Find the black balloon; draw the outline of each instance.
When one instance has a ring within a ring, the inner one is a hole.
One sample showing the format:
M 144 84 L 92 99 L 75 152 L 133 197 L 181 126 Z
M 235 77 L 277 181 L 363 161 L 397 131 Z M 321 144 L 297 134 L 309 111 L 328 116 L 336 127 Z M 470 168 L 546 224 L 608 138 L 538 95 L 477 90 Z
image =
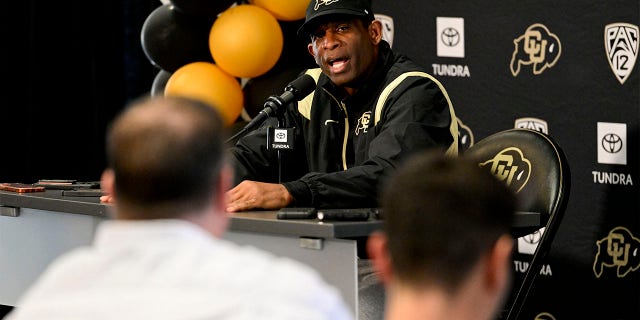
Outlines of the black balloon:
M 171 2 L 175 7 L 179 11 L 186 14 L 200 16 L 216 17 L 220 13 L 224 11 L 232 5 L 236 0 L 171 0 Z
M 172 73 L 168 72 L 164 70 L 160 70 L 156 75 L 153 81 L 151 91 L 151 96 L 163 96 L 164 94 L 164 90 L 169 79 L 172 74 Z
M 145 21 L 142 27 L 141 37 L 142 49 L 147 57 L 153 65 L 168 72 L 173 73 L 179 68 L 189 63 L 199 61 L 213 62 L 208 43 L 209 32 L 216 17 L 195 17 L 179 12 L 170 4 L 165 4 L 152 11 Z

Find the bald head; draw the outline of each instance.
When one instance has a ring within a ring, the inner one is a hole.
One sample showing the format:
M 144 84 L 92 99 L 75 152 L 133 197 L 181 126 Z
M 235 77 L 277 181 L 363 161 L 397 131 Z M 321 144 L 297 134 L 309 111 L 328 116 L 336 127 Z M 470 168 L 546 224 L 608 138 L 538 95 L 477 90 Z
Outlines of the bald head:
M 107 151 L 108 164 L 115 174 L 114 191 L 119 206 L 123 207 L 163 209 L 156 214 L 166 215 L 178 208 L 182 211 L 189 209 L 195 210 L 209 204 L 216 187 L 223 158 L 223 150 L 225 133 L 222 120 L 214 108 L 201 102 L 181 97 L 154 97 L 134 101 L 114 120 L 107 134 Z M 151 214 L 153 210 L 131 210 L 146 215 Z M 129 217 L 143 219 L 152 217 Z M 167 218 L 165 215 L 157 218 Z

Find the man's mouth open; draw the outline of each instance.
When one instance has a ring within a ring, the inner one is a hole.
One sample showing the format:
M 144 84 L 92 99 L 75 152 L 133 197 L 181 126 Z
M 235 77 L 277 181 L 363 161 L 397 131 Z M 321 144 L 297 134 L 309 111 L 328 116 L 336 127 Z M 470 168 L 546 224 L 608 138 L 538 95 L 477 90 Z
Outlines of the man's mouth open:
M 343 58 L 339 58 L 337 59 L 332 59 L 328 61 L 328 63 L 330 70 L 334 73 L 339 73 L 344 71 L 347 65 L 348 59 Z

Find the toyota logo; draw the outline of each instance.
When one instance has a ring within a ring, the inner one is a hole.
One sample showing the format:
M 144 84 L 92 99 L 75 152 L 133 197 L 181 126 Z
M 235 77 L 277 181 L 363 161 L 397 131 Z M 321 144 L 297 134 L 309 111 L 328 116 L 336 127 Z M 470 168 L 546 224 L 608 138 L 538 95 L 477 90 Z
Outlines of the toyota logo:
M 622 139 L 617 134 L 611 133 L 607 133 L 609 134 L 604 135 L 601 141 L 602 148 L 607 152 L 610 153 L 617 153 L 622 150 L 623 144 Z
M 441 39 L 443 43 L 447 46 L 452 47 L 456 46 L 460 41 L 460 36 L 459 32 L 455 29 L 450 27 L 444 28 L 441 34 Z

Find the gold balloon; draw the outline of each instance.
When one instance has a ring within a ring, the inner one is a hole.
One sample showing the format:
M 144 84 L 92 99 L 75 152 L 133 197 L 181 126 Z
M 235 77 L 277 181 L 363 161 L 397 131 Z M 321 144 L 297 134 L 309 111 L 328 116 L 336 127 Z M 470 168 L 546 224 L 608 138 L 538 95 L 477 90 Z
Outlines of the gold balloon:
M 242 111 L 243 105 L 243 92 L 240 83 L 232 76 L 226 73 L 213 63 L 207 62 L 194 62 L 182 66 L 171 75 L 166 84 L 164 91 L 165 96 L 182 96 L 203 101 L 215 107 L 224 119 L 226 125 L 229 126 L 235 122 Z
M 309 4 L 309 0 L 251 0 L 251 3 L 261 7 L 272 13 L 277 20 L 286 21 L 292 21 L 299 20 L 305 17 L 306 9 Z
M 242 4 L 230 8 L 222 12 L 213 23 L 209 36 L 209 49 L 216 64 L 228 74 L 241 78 L 250 78 L 259 76 L 267 72 L 276 64 L 282 52 L 284 42 L 282 30 L 276 18 L 268 11 L 258 6 L 250 4 Z

